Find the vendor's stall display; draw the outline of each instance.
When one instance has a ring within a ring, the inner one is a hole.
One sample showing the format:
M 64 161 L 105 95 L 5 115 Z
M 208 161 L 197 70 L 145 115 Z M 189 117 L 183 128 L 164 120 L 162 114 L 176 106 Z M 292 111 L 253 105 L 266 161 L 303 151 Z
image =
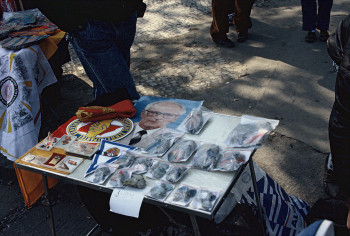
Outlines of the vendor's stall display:
M 55 145 L 55 146 L 53 147 L 62 149 L 66 150 L 69 147 L 71 143 L 75 141 L 77 138 L 75 136 L 67 135 L 63 135 Z
M 191 165 L 196 168 L 206 170 L 212 170 L 216 165 L 220 157 L 220 148 L 218 145 L 207 143 L 203 143 L 198 149 L 191 161 Z
M 65 172 L 67 172 L 72 173 L 83 161 L 83 159 L 79 157 L 70 156 L 66 156 L 61 162 L 56 169 Z
M 100 143 L 90 143 L 78 140 L 75 141 L 73 141 L 68 148 L 67 147 L 66 153 L 70 155 L 74 155 L 91 159 L 94 154 L 98 151 Z
M 164 201 L 174 188 L 174 185 L 164 182 L 160 181 L 156 181 L 154 185 L 151 189 L 150 192 L 145 195 L 160 201 Z
M 65 155 L 56 153 L 53 153 L 46 161 L 42 163 L 42 167 L 43 166 L 47 168 L 52 168 L 56 169 L 59 165 L 61 161 L 65 158 Z
M 249 147 L 260 146 L 271 131 L 275 129 L 279 122 L 278 120 L 274 120 L 251 116 L 243 115 L 239 124 L 232 131 L 228 136 L 226 140 L 226 145 L 230 147 Z
M 188 140 L 181 138 L 177 140 L 174 144 L 163 157 L 166 160 L 170 162 L 186 162 L 190 157 L 196 150 L 200 143 L 192 140 Z
M 209 110 L 202 106 L 199 107 L 194 109 L 191 112 L 179 126 L 177 129 L 180 131 L 187 133 L 194 134 L 198 134 L 210 118 L 213 113 L 213 112 Z
M 224 171 L 233 171 L 237 170 L 240 166 L 248 161 L 250 156 L 252 152 L 252 150 L 240 150 L 228 147 L 226 147 L 221 153 L 219 160 L 213 170 Z
M 183 206 L 188 206 L 194 198 L 196 195 L 198 190 L 196 188 L 186 185 L 180 185 L 174 192 L 172 196 L 168 198 L 167 202 L 168 202 Z
M 36 165 L 40 165 L 48 159 L 48 158 L 43 156 L 31 154 L 27 154 L 21 158 L 22 161 Z
M 207 211 L 211 211 L 211 210 L 214 205 L 220 194 L 219 192 L 212 191 L 205 189 L 200 189 L 196 195 L 196 196 L 192 202 L 191 202 L 190 206 L 195 209 L 198 209 Z

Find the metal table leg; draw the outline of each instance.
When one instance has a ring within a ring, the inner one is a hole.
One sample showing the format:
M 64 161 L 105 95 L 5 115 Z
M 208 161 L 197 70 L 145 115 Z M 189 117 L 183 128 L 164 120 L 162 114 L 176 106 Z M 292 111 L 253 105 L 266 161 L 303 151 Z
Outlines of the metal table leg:
M 194 235 L 196 236 L 200 236 L 200 233 L 198 225 L 196 219 L 194 215 L 190 215 L 190 217 L 192 225 L 194 231 Z
M 53 215 L 51 202 L 49 198 L 48 184 L 47 177 L 45 174 L 42 174 L 42 177 L 45 191 L 44 198 L 42 202 L 43 202 L 43 204 L 47 210 L 47 214 L 49 218 L 51 227 L 52 236 L 56 236 L 55 228 L 54 224 L 54 220 Z
M 87 236 L 91 236 L 100 226 L 101 225 L 97 224 L 85 235 Z
M 257 205 L 258 207 L 259 216 L 263 232 L 264 235 L 266 235 L 266 227 L 264 218 L 263 213 L 263 211 L 260 200 L 259 192 L 257 187 L 256 178 L 253 162 L 251 157 L 249 160 L 249 166 L 252 179 L 252 180 L 254 191 L 255 196 Z

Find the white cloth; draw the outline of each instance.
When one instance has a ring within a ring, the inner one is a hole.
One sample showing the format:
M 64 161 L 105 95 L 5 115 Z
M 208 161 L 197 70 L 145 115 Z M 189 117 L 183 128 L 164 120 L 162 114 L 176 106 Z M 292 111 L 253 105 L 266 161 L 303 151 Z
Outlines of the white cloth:
M 39 97 L 43 89 L 47 86 L 57 82 L 57 80 L 48 62 L 39 46 L 36 45 L 16 51 L 0 48 L 0 140 L 0 152 L 10 160 L 14 161 L 37 144 L 41 123 L 40 101 Z

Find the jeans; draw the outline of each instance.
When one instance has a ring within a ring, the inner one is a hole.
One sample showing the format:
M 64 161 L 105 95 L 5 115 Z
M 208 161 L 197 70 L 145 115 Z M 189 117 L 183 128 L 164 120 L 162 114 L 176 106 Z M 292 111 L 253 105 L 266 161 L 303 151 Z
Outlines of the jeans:
M 311 31 L 316 29 L 316 28 L 320 30 L 328 30 L 329 28 L 330 18 L 330 14 L 333 3 L 333 0 L 301 0 L 302 11 L 303 29 L 303 30 L 307 31 Z M 318 10 L 317 7 L 317 2 L 318 4 Z
M 136 89 L 133 78 L 129 70 L 130 62 L 130 49 L 133 43 L 136 31 L 137 15 L 135 11 L 127 20 L 114 23 L 115 22 L 109 22 L 97 20 L 88 20 L 86 23 L 86 27 L 82 30 L 77 30 L 72 32 L 71 39 L 72 44 L 88 76 L 93 83 L 94 87 L 94 92 L 95 98 L 103 94 L 113 92 L 121 88 L 126 88 L 131 97 L 132 100 L 136 100 L 140 97 Z

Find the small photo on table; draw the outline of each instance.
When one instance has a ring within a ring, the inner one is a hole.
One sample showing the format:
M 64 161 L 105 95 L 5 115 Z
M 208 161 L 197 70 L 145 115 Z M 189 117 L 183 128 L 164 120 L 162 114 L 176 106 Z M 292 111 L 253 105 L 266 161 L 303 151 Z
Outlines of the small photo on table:
M 49 132 L 48 133 L 48 134 L 46 138 L 40 143 L 36 145 L 36 148 L 40 150 L 50 151 L 57 142 L 58 142 L 59 138 L 54 137 L 54 135 Z
M 59 140 L 54 146 L 56 148 L 58 148 L 66 150 L 72 142 L 74 142 L 77 138 L 75 136 L 67 135 L 63 135 Z
M 43 161 L 42 166 L 49 168 L 54 168 L 58 167 L 58 164 L 62 161 L 65 156 L 66 155 L 55 153 L 54 153 L 47 159 L 48 160 L 44 162 Z
M 71 173 L 82 163 L 83 159 L 79 157 L 67 156 L 66 156 L 62 162 L 58 165 L 57 170 L 58 170 Z
M 68 153 L 69 154 L 73 154 L 86 157 L 90 157 L 98 151 L 99 147 L 99 143 L 90 143 L 78 140 L 75 141 L 74 140 L 66 150 Z
M 48 159 L 49 158 L 37 155 L 32 154 L 28 154 L 21 158 L 22 161 L 36 165 L 40 165 Z

